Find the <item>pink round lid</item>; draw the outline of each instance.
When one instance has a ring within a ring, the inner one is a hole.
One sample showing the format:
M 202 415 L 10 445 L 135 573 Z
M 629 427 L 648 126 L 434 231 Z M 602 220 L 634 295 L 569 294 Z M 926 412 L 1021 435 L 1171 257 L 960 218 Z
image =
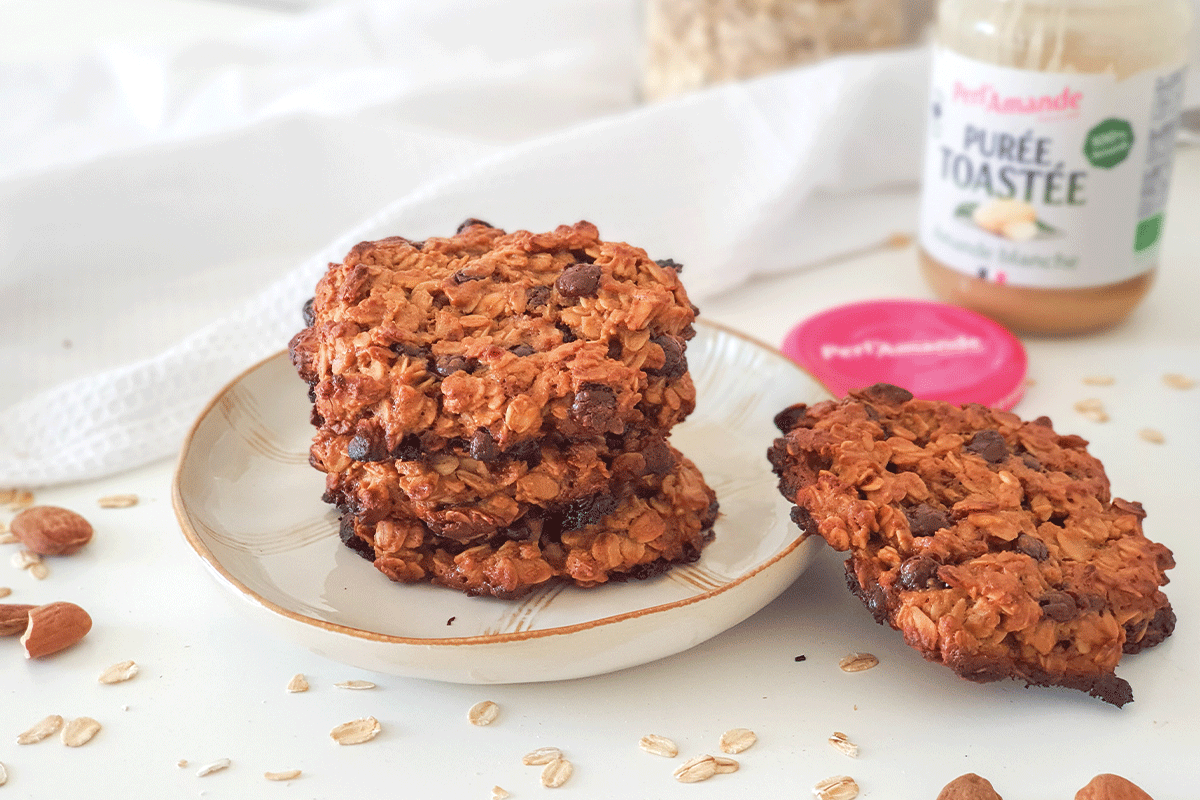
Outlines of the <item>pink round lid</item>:
M 1016 337 L 996 322 L 963 308 L 935 302 L 908 300 L 876 300 L 840 306 L 820 313 L 794 327 L 784 339 L 781 351 L 815 375 L 834 395 L 843 396 L 849 391 L 884 382 L 900 386 L 922 399 L 946 401 L 958 405 L 974 403 L 1010 410 L 1023 395 L 1027 364 L 1026 350 Z

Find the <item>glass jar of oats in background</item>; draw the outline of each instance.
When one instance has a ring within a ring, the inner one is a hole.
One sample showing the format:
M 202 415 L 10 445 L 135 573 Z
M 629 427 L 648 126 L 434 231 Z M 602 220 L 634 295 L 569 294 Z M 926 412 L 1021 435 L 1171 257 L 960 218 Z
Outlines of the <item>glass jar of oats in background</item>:
M 642 86 L 642 99 L 653 101 L 723 83 L 747 79 L 842 54 L 915 45 L 920 40 L 933 16 L 934 0 L 644 0 L 645 53 Z
M 1191 8 L 1188 0 L 941 0 L 938 10 L 926 159 L 923 176 L 919 251 L 922 271 L 937 296 L 987 315 L 1015 330 L 1038 333 L 1072 333 L 1104 328 L 1123 320 L 1149 290 L 1157 264 L 1188 55 Z

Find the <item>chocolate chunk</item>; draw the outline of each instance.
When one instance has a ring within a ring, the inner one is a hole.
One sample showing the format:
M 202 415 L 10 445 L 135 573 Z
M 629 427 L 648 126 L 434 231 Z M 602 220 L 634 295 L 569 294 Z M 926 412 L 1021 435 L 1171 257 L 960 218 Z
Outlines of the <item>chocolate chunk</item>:
M 555 286 L 561 296 L 571 298 L 576 298 L 594 295 L 599 289 L 602 273 L 601 269 L 597 264 L 576 263 L 563 271 L 555 281 Z
M 445 355 L 436 357 L 433 366 L 433 371 L 440 376 L 447 377 L 459 371 L 465 371 L 470 372 L 468 360 L 460 355 Z
M 398 355 L 406 355 L 413 358 L 427 358 L 431 355 L 427 347 L 416 344 L 404 342 L 396 342 L 388 346 L 390 350 Z
M 1042 471 L 1043 467 L 1040 461 L 1036 457 L 1029 453 L 1023 453 L 1021 456 L 1022 463 L 1029 469 L 1037 471 Z
M 583 426 L 596 431 L 605 431 L 616 416 L 616 396 L 614 391 L 606 386 L 595 384 L 587 384 L 575 394 L 570 411 L 571 418 Z
M 1014 549 L 1038 561 L 1045 561 L 1049 556 L 1049 552 L 1047 547 L 1043 541 L 1029 534 L 1021 533 L 1016 538 L 1014 542 Z
M 964 450 L 979 456 L 990 463 L 997 464 L 1004 462 L 1009 454 L 1008 446 L 1003 436 L 997 430 L 981 430 L 974 434 L 965 446 Z
M 520 460 L 527 463 L 529 467 L 533 468 L 541 463 L 541 448 L 537 440 L 529 440 L 512 445 L 503 455 L 511 459 Z
M 421 459 L 424 450 L 419 437 L 415 434 L 406 434 L 391 452 L 391 457 L 397 460 L 404 461 L 415 461 Z
M 950 527 L 953 522 L 951 514 L 944 510 L 938 510 L 927 504 L 923 503 L 912 507 L 904 509 L 904 514 L 909 523 L 911 534 L 916 537 L 932 536 L 938 531 Z
M 311 408 L 310 415 L 310 424 L 314 427 L 319 427 L 324 424 L 325 421 L 323 417 L 319 412 L 315 405 Z
M 719 501 L 714 498 L 709 504 L 701 518 L 701 524 L 702 530 L 710 529 L 715 523 L 719 515 Z
M 561 531 L 567 531 L 576 530 L 595 523 L 615 510 L 618 504 L 616 497 L 608 492 L 578 499 L 569 503 L 561 513 Z
M 775 427 L 785 434 L 796 428 L 801 426 L 806 416 L 806 412 L 808 407 L 806 403 L 799 403 L 788 407 L 775 415 L 774 420 Z
M 570 250 L 573 257 L 577 263 L 581 263 L 590 264 L 595 262 L 595 257 L 580 249 Z
M 868 402 L 876 402 L 887 405 L 899 405 L 913 399 L 912 393 L 900 387 L 886 383 L 879 383 L 851 393 L 854 396 Z
M 663 366 L 656 370 L 646 370 L 650 373 L 662 375 L 670 379 L 676 379 L 686 373 L 688 367 L 682 343 L 673 336 L 656 336 L 650 340 L 663 349 L 665 361 Z
M 606 357 L 612 360 L 620 360 L 623 354 L 623 347 L 622 342 L 617 337 L 608 341 Z
M 347 447 L 347 453 L 351 459 L 360 462 L 376 462 L 386 460 L 389 455 L 385 445 L 380 438 L 369 436 L 359 432 L 350 441 Z
M 494 462 L 499 454 L 499 449 L 491 432 L 486 428 L 479 428 L 471 437 L 469 443 L 469 452 L 472 459 L 486 463 Z
M 511 349 L 511 352 L 518 357 L 526 357 L 532 355 L 535 351 L 533 347 L 527 344 L 521 344 Z
M 451 277 L 454 283 L 460 285 L 468 282 L 484 280 L 489 276 L 483 275 L 475 275 L 467 273 L 465 270 L 457 270 Z
M 931 583 L 936 579 L 937 571 L 940 565 L 936 560 L 927 556 L 914 556 L 904 561 L 901 565 L 899 571 L 899 582 L 902 588 L 910 590 L 920 590 L 929 588 Z
M 547 305 L 550 297 L 551 291 L 549 286 L 538 285 L 538 286 L 529 287 L 526 291 L 526 306 L 527 310 Z
M 306 327 L 311 327 L 315 321 L 315 316 L 314 307 L 315 297 L 309 299 L 302 305 L 302 317 Z
M 475 226 L 479 226 L 487 228 L 493 228 L 494 226 L 482 220 L 474 218 L 468 218 L 457 227 L 456 234 L 460 234 L 469 228 Z
M 1069 594 L 1059 591 L 1050 591 L 1040 597 L 1038 602 L 1044 616 L 1058 622 L 1068 622 L 1077 616 L 1078 610 L 1074 599 Z
M 675 465 L 675 459 L 665 441 L 660 440 L 652 443 L 644 448 L 641 452 L 646 464 L 647 474 L 667 475 Z
M 579 338 L 569 326 L 562 322 L 557 322 L 555 325 L 556 329 L 559 330 L 562 336 L 562 343 L 565 344 L 573 342 Z
M 672 259 L 669 258 L 665 259 L 659 259 L 654 262 L 662 268 L 671 268 L 678 274 L 682 272 L 684 268 L 684 265 L 677 262 Z
M 1052 428 L 1052 422 L 1050 417 L 1044 415 L 1032 420 L 1032 424 L 1038 425 L 1043 427 Z

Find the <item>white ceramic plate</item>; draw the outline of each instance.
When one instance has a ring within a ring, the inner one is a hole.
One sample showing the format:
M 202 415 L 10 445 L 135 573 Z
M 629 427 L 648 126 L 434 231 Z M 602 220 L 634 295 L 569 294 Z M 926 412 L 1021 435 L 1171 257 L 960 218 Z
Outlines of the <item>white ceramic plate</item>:
M 618 670 L 675 654 L 707 640 L 755 613 L 786 589 L 809 564 L 821 540 L 803 538 L 789 519 L 789 506 L 778 493 L 765 453 L 776 434 L 772 416 L 788 404 L 826 399 L 825 388 L 775 350 L 723 328 L 700 323 L 687 353 L 699 400 L 694 415 L 673 431 L 672 443 L 697 463 L 722 504 L 714 539 L 696 563 L 677 567 L 656 578 L 585 589 L 561 585 L 546 587 L 516 601 L 471 598 L 449 589 L 393 583 L 339 541 L 335 511 L 320 501 L 324 477 L 306 462 L 312 432 L 306 390 L 283 352 L 255 366 L 227 386 L 203 412 L 183 446 L 173 485 L 175 510 L 185 536 L 220 585 L 231 592 L 239 606 L 280 635 L 335 660 L 384 673 L 466 683 L 505 683 L 569 679 Z

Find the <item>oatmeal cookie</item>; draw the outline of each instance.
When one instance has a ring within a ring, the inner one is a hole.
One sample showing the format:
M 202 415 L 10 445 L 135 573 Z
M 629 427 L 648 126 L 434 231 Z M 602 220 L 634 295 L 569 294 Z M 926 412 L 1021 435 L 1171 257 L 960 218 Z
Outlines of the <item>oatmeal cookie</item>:
M 659 437 L 693 411 L 696 397 L 684 354 L 696 314 L 671 262 L 656 263 L 644 251 L 626 244 L 601 241 L 594 225 L 582 222 L 547 233 L 507 232 L 469 219 L 455 236 L 415 242 L 396 237 L 356 245 L 341 264 L 331 264 L 306 311 L 308 326 L 294 337 L 288 350 L 301 377 L 310 384 L 318 437 L 349 437 L 348 453 L 353 460 L 368 462 L 430 458 L 464 443 L 497 457 L 551 434 L 574 438 L 617 437 L 634 440 Z
M 411 515 L 396 514 L 369 524 L 351 513 L 342 518 L 342 539 L 349 546 L 374 562 L 375 566 L 392 580 L 404 582 L 427 581 L 473 594 L 513 599 L 550 580 L 566 580 L 587 588 L 610 581 L 645 578 L 664 572 L 671 564 L 694 561 L 711 538 L 711 528 L 717 516 L 717 499 L 692 462 L 672 449 L 673 465 L 666 475 L 649 474 L 606 491 L 552 507 L 532 507 L 510 526 L 466 537 L 442 531 Z
M 880 622 L 888 623 L 929 660 L 941 662 L 966 679 L 983 682 L 1015 677 L 1031 685 L 1057 685 L 1079 689 L 1120 707 L 1133 698 L 1129 684 L 1114 674 L 1119 658 L 1163 641 L 1172 632 L 1176 618 L 1161 588 L 1174 561 L 1169 549 L 1144 537 L 1142 505 L 1113 497 L 1101 463 L 1087 452 L 1085 439 L 1056 433 L 1046 417 L 1026 423 L 1013 414 L 977 406 L 917 400 L 898 387 L 880 383 L 843 400 L 786 408 L 775 420 L 783 434 L 768 451 L 782 494 L 795 504 L 792 518 L 839 550 L 848 551 L 847 582 Z
M 550 437 L 502 457 L 485 458 L 468 444 L 443 451 L 426 460 L 359 462 L 347 457 L 343 438 L 321 438 L 312 448 L 310 463 L 327 473 L 325 500 L 369 524 L 397 515 L 414 516 L 442 535 L 466 541 L 511 525 L 535 509 L 555 508 L 649 475 L 665 475 L 675 464 L 674 452 L 663 438 L 625 450 L 611 450 L 605 440 L 575 441 Z

